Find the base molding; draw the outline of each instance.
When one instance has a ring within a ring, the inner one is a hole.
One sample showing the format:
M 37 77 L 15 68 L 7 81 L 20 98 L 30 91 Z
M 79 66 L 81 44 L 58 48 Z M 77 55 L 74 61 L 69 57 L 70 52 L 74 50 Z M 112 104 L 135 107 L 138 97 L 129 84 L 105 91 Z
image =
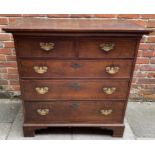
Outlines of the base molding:
M 23 128 L 24 137 L 34 137 L 35 135 L 35 130 L 44 129 L 48 128 L 49 127 L 85 127 L 100 128 L 104 130 L 112 130 L 113 132 L 112 136 L 115 137 L 122 137 L 124 132 L 125 126 L 124 124 L 34 124 L 24 123 Z

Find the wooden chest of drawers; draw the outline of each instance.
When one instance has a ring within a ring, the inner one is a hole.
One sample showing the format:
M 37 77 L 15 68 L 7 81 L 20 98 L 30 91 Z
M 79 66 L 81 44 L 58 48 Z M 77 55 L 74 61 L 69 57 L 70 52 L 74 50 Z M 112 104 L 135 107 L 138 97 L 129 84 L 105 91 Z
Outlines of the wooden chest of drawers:
M 123 136 L 124 126 L 123 121 L 131 83 L 137 53 L 140 40 L 143 34 L 147 34 L 150 32 L 135 24 L 122 21 L 111 21 L 92 19 L 53 19 L 49 20 L 41 19 L 30 19 L 29 18 L 17 22 L 3 29 L 6 31 L 13 33 L 17 58 L 20 80 L 22 97 L 24 109 L 24 136 L 34 136 L 34 130 L 49 127 L 100 127 L 100 128 L 113 130 L 113 136 Z

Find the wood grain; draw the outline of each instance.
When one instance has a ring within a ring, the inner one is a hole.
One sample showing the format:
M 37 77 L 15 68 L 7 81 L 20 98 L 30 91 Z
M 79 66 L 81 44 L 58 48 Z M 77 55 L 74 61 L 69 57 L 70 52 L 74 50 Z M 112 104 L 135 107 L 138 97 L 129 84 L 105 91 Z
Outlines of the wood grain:
M 141 26 L 135 23 L 131 22 L 127 22 L 124 20 L 114 20 L 94 19 L 49 19 L 45 19 L 29 18 L 25 18 L 27 19 L 18 20 L 14 23 L 13 23 L 2 29 L 8 32 L 53 32 L 107 32 L 116 32 L 114 33 L 123 32 L 138 33 L 147 34 L 151 31 L 149 30 L 148 30 Z
M 130 78 L 131 70 L 133 62 L 132 60 L 121 60 L 117 59 L 117 60 L 70 60 L 32 60 L 21 60 L 21 70 L 20 70 L 22 79 L 23 78 L 61 78 L 59 79 L 68 78 Z M 109 66 L 116 66 L 120 68 L 117 74 L 112 75 L 106 72 L 106 67 L 108 67 Z M 48 67 L 47 72 L 46 72 L 42 74 L 36 73 L 34 69 L 34 65 L 35 66 L 41 67 L 44 66 Z
M 23 89 L 23 99 L 26 100 L 33 100 L 31 101 L 38 100 L 103 100 L 109 100 L 111 99 L 124 100 L 127 98 L 128 86 L 128 81 L 124 80 L 125 81 L 117 80 L 24 80 L 22 81 Z M 48 87 L 49 91 L 45 94 L 38 94 L 34 89 L 38 87 L 40 88 L 44 87 Z M 103 90 L 103 88 L 112 88 L 110 87 L 115 87 L 117 91 L 110 95 L 107 95 Z
M 151 31 L 132 22 L 128 22 L 121 20 L 86 19 L 49 19 L 25 18 L 2 29 L 13 34 L 17 58 L 20 84 L 25 116 L 23 128 L 24 136 L 34 136 L 37 129 L 43 129 L 49 127 L 98 127 L 104 129 L 109 129 L 113 131 L 113 137 L 123 137 L 124 127 L 123 121 L 132 79 L 140 40 L 143 34 L 149 34 Z M 110 65 L 120 67 L 119 72 L 114 75 L 110 75 L 105 72 L 105 68 Z M 48 52 L 42 49 L 40 45 L 41 42 L 46 43 L 54 43 L 54 48 Z M 48 68 L 47 72 L 43 74 L 36 73 L 33 68 L 35 66 L 47 66 Z M 100 44 L 111 43 L 115 45 L 107 52 L 100 48 Z M 48 87 L 48 91 L 44 94 L 38 94 L 36 91 L 36 87 Z M 37 109 L 49 109 L 48 115 L 42 116 L 38 114 Z M 113 87 L 117 90 L 111 94 L 106 94 L 103 90 L 103 88 L 111 88 Z M 112 113 L 106 116 L 101 114 L 101 110 L 106 110 L 111 109 Z
M 17 46 L 19 57 L 28 57 L 26 56 L 33 57 L 39 57 L 41 58 L 46 57 L 50 58 L 55 57 L 61 58 L 66 57 L 66 58 L 71 57 L 75 57 L 74 48 L 73 38 L 69 38 L 65 39 L 64 37 L 64 39 L 52 37 L 53 38 L 44 37 L 46 38 L 39 38 L 27 37 L 29 38 L 21 37 L 23 38 L 18 38 L 19 42 L 18 44 L 17 42 Z M 41 42 L 46 43 L 53 43 L 55 44 L 53 49 L 49 51 L 47 51 L 43 50 L 40 46 L 40 43 L 43 43 Z
M 108 37 L 104 37 L 102 38 L 84 38 L 79 41 L 78 49 L 79 51 L 79 57 L 82 58 L 133 58 L 134 56 L 134 50 L 136 43 L 137 39 L 131 38 L 133 39 L 127 38 L 122 38 Z M 114 44 L 114 48 L 111 50 L 107 52 L 103 50 L 101 50 L 100 45 L 104 43 L 112 43 Z
M 103 123 L 101 124 L 108 123 L 121 123 L 123 122 L 123 118 L 122 116 L 124 108 L 124 103 L 122 102 L 118 102 L 98 101 L 67 101 L 65 102 L 58 101 L 54 102 L 26 102 L 24 103 L 26 112 L 25 115 L 25 119 L 26 123 L 76 123 Z M 47 115 L 43 116 L 42 116 L 37 113 L 37 109 L 49 109 L 49 113 Z M 108 115 L 102 115 L 100 111 L 102 110 L 112 110 L 112 113 Z

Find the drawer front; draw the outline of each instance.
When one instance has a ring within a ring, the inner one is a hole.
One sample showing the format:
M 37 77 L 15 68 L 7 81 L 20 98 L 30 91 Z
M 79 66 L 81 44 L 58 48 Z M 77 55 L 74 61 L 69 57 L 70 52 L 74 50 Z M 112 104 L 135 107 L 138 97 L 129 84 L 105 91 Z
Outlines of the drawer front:
M 38 123 L 122 123 L 123 119 L 124 107 L 125 103 L 121 102 L 103 101 L 67 101 L 65 102 L 58 101 L 54 102 L 25 102 L 25 121 L 31 123 L 29 122 Z
M 128 86 L 128 81 L 112 80 L 62 80 L 23 80 L 22 83 L 22 88 L 23 99 L 26 100 L 90 100 L 109 99 L 125 99 L 127 98 Z
M 136 40 L 135 39 L 117 38 L 111 38 L 95 39 L 91 39 L 87 38 L 85 39 L 81 39 L 79 42 L 79 46 L 78 44 L 79 50 L 79 57 L 82 58 L 132 58 L 134 57 L 134 53 L 136 44 Z
M 44 78 L 77 78 L 75 77 L 82 78 L 98 78 L 96 77 L 103 78 L 130 78 L 131 70 L 133 61 L 131 60 L 97 60 L 99 61 L 91 60 L 43 60 L 22 60 L 21 63 L 21 76 L 24 77 Z
M 67 39 L 45 38 L 23 38 L 18 42 L 17 47 L 19 57 L 41 57 L 39 58 L 46 57 L 56 57 L 60 58 L 65 57 L 69 58 L 70 57 L 74 57 L 75 53 L 74 55 L 73 45 L 74 47 L 73 39 Z

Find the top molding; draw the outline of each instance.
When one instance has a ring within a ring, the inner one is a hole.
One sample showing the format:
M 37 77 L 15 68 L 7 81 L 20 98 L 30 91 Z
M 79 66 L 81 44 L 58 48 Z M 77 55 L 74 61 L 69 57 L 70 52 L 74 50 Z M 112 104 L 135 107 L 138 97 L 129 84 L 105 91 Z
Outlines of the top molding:
M 58 19 L 47 19 L 31 18 L 28 18 L 24 19 L 20 19 L 13 23 L 3 28 L 4 31 L 9 32 L 15 33 L 32 32 L 101 32 L 108 32 L 113 33 L 115 32 L 120 33 L 124 32 L 129 33 L 133 33 L 148 34 L 152 31 L 145 28 L 133 22 L 129 22 L 124 20 L 114 20 L 94 19 L 75 19 L 77 18 L 69 19 L 62 19 L 64 18 Z

